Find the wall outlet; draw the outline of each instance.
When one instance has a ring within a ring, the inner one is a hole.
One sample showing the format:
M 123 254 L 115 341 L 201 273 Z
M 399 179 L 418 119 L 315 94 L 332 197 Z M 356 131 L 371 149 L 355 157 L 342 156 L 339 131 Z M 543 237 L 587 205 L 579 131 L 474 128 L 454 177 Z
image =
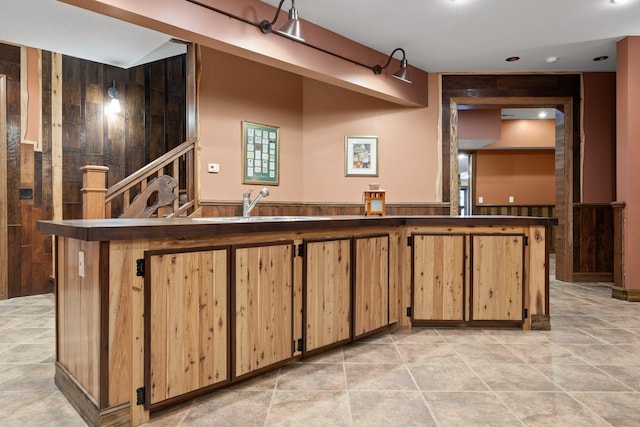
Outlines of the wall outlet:
M 484 200 L 482 196 L 479 196 L 478 199 L 478 203 L 481 203 L 479 204 L 483 203 L 483 199 Z
M 85 277 L 85 262 L 84 251 L 79 251 L 78 254 L 78 275 L 81 277 Z
M 514 196 L 509 196 L 508 199 L 509 203 L 514 203 Z
M 208 166 L 208 172 L 211 173 L 219 173 L 220 171 L 220 165 L 215 163 L 209 163 Z

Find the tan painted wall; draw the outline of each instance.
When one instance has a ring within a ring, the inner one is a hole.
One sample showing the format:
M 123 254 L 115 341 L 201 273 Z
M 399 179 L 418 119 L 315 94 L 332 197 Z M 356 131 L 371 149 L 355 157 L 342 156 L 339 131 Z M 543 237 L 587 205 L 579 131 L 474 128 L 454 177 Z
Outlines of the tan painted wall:
M 259 185 L 241 185 L 241 121 L 246 120 L 280 127 L 281 144 L 280 163 L 280 186 L 270 186 L 270 200 L 314 202 L 359 202 L 369 183 L 378 181 L 387 192 L 388 202 L 437 201 L 438 171 L 438 122 L 437 75 L 429 78 L 430 107 L 422 108 L 405 107 L 210 49 L 202 48 L 201 113 L 201 199 L 207 201 L 239 200 L 245 190 Z M 379 177 L 344 177 L 344 136 L 374 135 L 379 137 Z M 219 163 L 222 171 L 216 175 L 206 172 L 207 163 Z
M 502 122 L 500 109 L 476 109 L 472 110 L 459 110 L 458 115 L 458 139 L 480 139 L 482 140 L 497 139 L 501 138 L 501 126 Z
M 436 202 L 439 170 L 438 138 L 437 77 L 433 75 L 429 78 L 430 108 L 407 108 L 307 79 L 304 85 L 304 200 L 324 202 L 339 201 L 352 202 L 362 200 L 362 190 L 368 189 L 368 183 L 379 183 L 387 192 L 386 197 L 388 202 Z M 378 136 L 379 177 L 345 177 L 345 136 Z
M 640 159 L 640 123 L 639 119 L 640 115 L 640 77 L 640 37 L 626 37 L 617 44 L 617 76 L 616 99 L 617 111 L 616 166 L 617 200 L 626 202 L 625 213 L 624 262 L 625 287 L 632 289 L 640 289 L 640 265 L 637 261 L 637 255 L 640 251 L 640 192 L 637 187 L 640 180 L 640 168 L 638 168 L 638 159 Z
M 509 204 L 509 196 L 514 196 L 514 205 L 555 205 L 555 175 L 554 150 L 498 150 L 477 151 L 476 160 L 476 203 L 479 197 L 483 197 L 483 204 Z
M 302 199 L 302 81 L 302 77 L 261 64 L 209 49 L 202 48 L 202 73 L 200 98 L 201 188 L 201 200 L 240 200 L 243 192 L 252 187 L 260 189 L 260 185 L 243 185 L 241 167 L 241 124 L 243 120 L 280 127 L 280 186 L 270 187 L 270 200 L 289 201 L 298 201 Z M 209 174 L 206 169 L 208 163 L 220 163 L 220 174 Z
M 583 203 L 607 203 L 615 200 L 615 127 L 616 115 L 615 102 L 616 73 L 583 73 L 584 95 L 584 132 L 585 136 L 584 147 L 583 182 Z
M 486 148 L 509 147 L 522 148 L 543 147 L 547 147 L 551 148 L 555 147 L 555 120 L 503 120 L 502 122 L 500 139 L 486 146 Z

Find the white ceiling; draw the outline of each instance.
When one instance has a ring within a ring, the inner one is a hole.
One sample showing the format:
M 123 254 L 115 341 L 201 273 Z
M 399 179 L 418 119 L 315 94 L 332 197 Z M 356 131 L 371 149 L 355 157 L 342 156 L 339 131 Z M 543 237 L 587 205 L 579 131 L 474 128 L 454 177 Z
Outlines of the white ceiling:
M 628 0 L 628 4 L 612 4 L 610 0 L 324 0 L 297 0 L 296 6 L 302 19 L 310 21 L 386 54 L 398 47 L 405 49 L 409 63 L 429 72 L 462 72 L 615 71 L 615 42 L 627 35 L 640 35 L 640 0 Z M 48 50 L 125 68 L 184 52 L 185 46 L 170 42 L 171 36 L 147 30 L 52 0 L 0 0 L 0 40 Z M 292 0 L 286 0 L 278 23 L 284 23 Z M 593 62 L 593 57 L 608 55 L 607 61 Z M 544 60 L 554 55 L 560 59 L 551 65 Z M 518 62 L 504 62 L 510 56 L 522 57 Z M 277 7 L 280 0 L 262 0 Z M 330 50 L 332 46 L 320 46 Z
M 389 55 L 397 47 L 403 48 L 410 64 L 431 72 L 615 71 L 615 43 L 626 35 L 640 35 L 640 0 L 631 0 L 626 4 L 613 4 L 607 0 L 350 0 L 297 0 L 295 4 L 300 17 Z M 610 56 L 607 61 L 594 62 L 593 58 L 604 55 Z M 559 58 L 556 63 L 549 64 L 544 60 L 552 55 Z M 519 56 L 518 62 L 505 62 L 506 57 Z M 262 0 L 277 7 L 279 0 Z M 288 10 L 291 3 L 287 0 L 282 8 Z
M 0 41 L 38 48 L 124 68 L 128 68 L 156 60 L 173 56 L 186 52 L 185 44 L 171 42 L 171 36 L 146 29 L 53 0 L 0 0 Z

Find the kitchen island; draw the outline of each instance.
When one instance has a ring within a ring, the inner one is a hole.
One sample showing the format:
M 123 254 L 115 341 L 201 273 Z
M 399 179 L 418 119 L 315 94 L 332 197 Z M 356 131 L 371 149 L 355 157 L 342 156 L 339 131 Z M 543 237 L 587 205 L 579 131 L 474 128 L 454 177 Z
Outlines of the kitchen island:
M 420 326 L 549 328 L 548 261 L 548 237 L 557 220 L 546 218 L 473 216 L 377 217 L 343 216 L 337 217 L 280 217 L 39 221 L 36 229 L 55 236 L 57 358 L 55 383 L 89 425 L 138 425 L 148 421 L 150 412 L 273 370 L 298 358 L 329 350 L 389 328 Z

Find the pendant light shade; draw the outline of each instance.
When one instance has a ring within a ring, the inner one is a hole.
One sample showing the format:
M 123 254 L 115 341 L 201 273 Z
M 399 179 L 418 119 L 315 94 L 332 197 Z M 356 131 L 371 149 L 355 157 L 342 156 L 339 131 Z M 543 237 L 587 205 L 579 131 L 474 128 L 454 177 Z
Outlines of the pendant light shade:
M 401 62 L 401 66 L 400 69 L 393 73 L 392 76 L 397 78 L 405 82 L 410 83 L 411 83 L 410 73 L 408 67 L 408 62 L 407 60 L 403 58 Z
M 305 40 L 302 34 L 301 24 L 298 17 L 298 11 L 295 7 L 295 2 L 296 1 L 292 0 L 292 7 L 289 11 L 289 18 L 288 22 L 281 27 L 278 31 L 279 33 L 284 34 L 298 41 L 304 42 Z
M 297 9 L 295 7 L 295 0 L 291 0 L 292 6 L 289 12 L 289 21 L 281 27 L 277 32 L 287 37 L 304 43 L 305 40 L 302 34 L 301 24 L 299 20 Z M 278 6 L 275 17 L 271 22 L 264 20 L 259 23 L 259 27 L 264 34 L 272 32 L 272 27 L 276 22 L 279 16 L 284 0 L 281 0 Z

